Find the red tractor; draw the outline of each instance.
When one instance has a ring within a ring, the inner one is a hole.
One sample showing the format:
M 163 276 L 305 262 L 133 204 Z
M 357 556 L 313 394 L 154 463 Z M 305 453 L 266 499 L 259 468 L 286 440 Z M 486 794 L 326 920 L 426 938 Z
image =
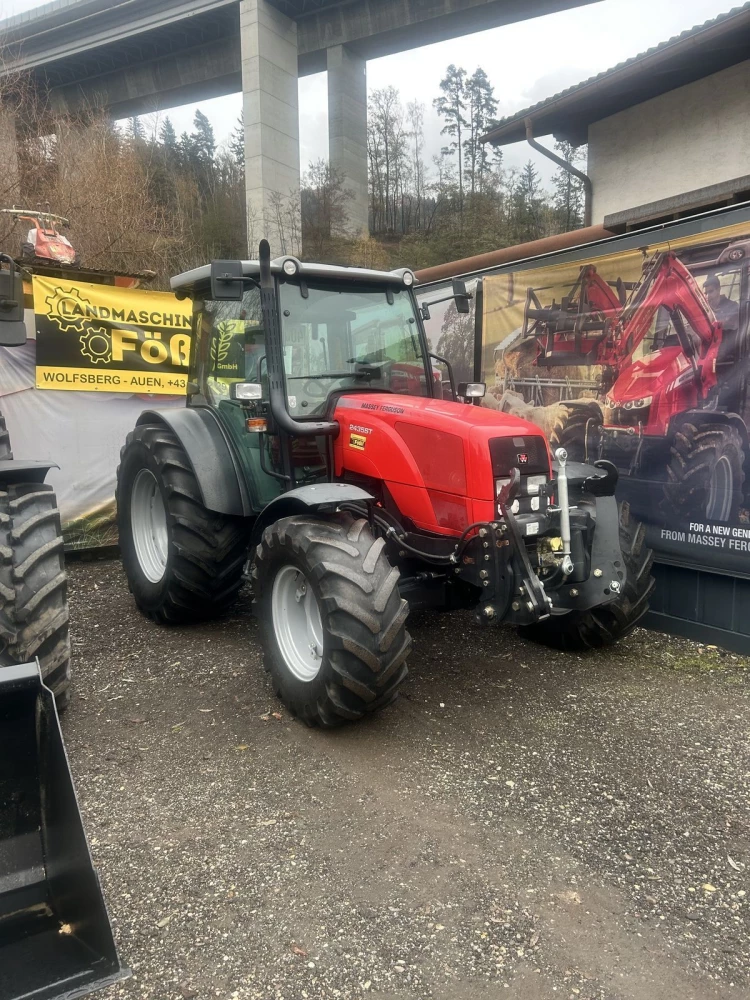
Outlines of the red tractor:
M 743 417 L 745 389 L 741 370 L 731 371 L 741 359 L 737 355 L 740 306 L 720 296 L 723 323 L 719 322 L 692 273 L 673 251 L 660 253 L 646 266 L 641 283 L 627 285 L 619 280 L 614 286 L 603 280 L 593 264 L 584 266 L 570 293 L 561 302 L 542 307 L 535 289 L 528 289 L 522 336 L 537 340 L 536 366 L 600 366 L 599 405 L 582 402 L 569 408 L 580 434 L 581 457 L 608 459 L 628 475 L 628 492 L 639 508 L 647 511 L 654 481 L 662 481 L 666 505 L 687 517 L 727 522 L 736 518 L 741 501 L 747 431 Z M 719 286 L 719 277 L 709 275 L 706 287 L 713 281 Z
M 430 352 L 410 270 L 385 272 L 307 263 L 290 256 L 272 260 L 265 240 L 257 261 L 218 261 L 171 279 L 176 293 L 194 300 L 195 324 L 186 409 L 144 412 L 122 450 L 117 489 L 120 544 L 129 586 L 139 607 L 156 621 L 172 625 L 218 614 L 234 601 L 244 580 L 249 583 L 262 630 L 266 666 L 279 696 L 292 713 L 312 725 L 334 726 L 390 704 L 403 680 L 411 641 L 405 627 L 410 610 L 470 608 L 482 624 L 516 623 L 537 639 L 562 647 L 588 648 L 608 644 L 631 631 L 644 613 L 653 583 L 643 530 L 614 499 L 617 471 L 610 463 L 570 464 L 562 448 L 553 464 L 546 440 L 536 425 L 474 405 L 485 392 L 482 384 L 459 384 L 448 400 Z M 453 297 L 462 313 L 470 307 L 465 287 L 456 282 Z

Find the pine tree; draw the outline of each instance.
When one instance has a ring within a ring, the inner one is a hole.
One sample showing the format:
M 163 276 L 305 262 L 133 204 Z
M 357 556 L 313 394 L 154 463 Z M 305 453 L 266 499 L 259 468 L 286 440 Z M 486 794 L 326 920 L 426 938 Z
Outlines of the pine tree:
M 176 155 L 176 159 L 182 169 L 187 170 L 191 170 L 194 164 L 194 152 L 193 141 L 190 135 L 184 130 L 181 134 L 177 144 Z
M 554 206 L 559 216 L 562 231 L 568 231 L 581 227 L 583 222 L 585 195 L 582 182 L 569 172 L 562 168 L 558 168 L 553 179 L 555 189 Z M 572 165 L 577 165 L 585 160 L 585 151 L 580 147 L 576 147 L 566 141 L 562 140 L 555 143 L 555 150 L 560 157 Z
M 213 128 L 208 118 L 197 108 L 193 119 L 194 130 L 191 136 L 194 157 L 199 162 L 207 164 L 213 161 L 216 150 L 216 143 Z
M 131 141 L 136 142 L 145 142 L 145 132 L 143 124 L 139 118 L 135 116 L 129 119 L 126 132 Z
M 230 154 L 239 168 L 244 174 L 245 159 L 244 113 L 241 112 L 229 139 L 229 150 Z
M 479 66 L 472 76 L 467 79 L 465 89 L 467 112 L 467 125 L 468 131 L 464 149 L 465 165 L 472 195 L 483 192 L 485 178 L 488 171 L 490 154 L 485 143 L 481 143 L 481 137 L 494 123 L 497 110 L 497 101 L 494 96 L 494 89 L 483 69 Z
M 448 148 L 457 154 L 458 173 L 459 206 L 462 211 L 464 190 L 463 179 L 463 137 L 468 124 L 465 117 L 466 105 L 466 71 L 451 64 L 446 71 L 446 75 L 439 85 L 444 95 L 433 100 L 433 104 L 439 115 L 446 122 L 440 134 L 452 136 L 452 140 Z
M 544 205 L 544 194 L 538 172 L 530 159 L 522 169 L 518 178 L 513 195 L 513 207 L 515 218 L 516 230 L 515 237 L 517 242 L 525 242 L 537 239 L 544 235 L 542 214 Z
M 159 140 L 162 146 L 167 150 L 171 152 L 176 151 L 178 146 L 177 136 L 173 125 L 169 117 L 166 117 L 162 123 L 159 130 Z

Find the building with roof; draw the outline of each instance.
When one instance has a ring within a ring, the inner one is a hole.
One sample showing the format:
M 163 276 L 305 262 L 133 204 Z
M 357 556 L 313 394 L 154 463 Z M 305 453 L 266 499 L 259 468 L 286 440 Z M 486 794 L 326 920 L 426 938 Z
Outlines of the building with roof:
M 546 153 L 537 140 L 548 135 L 578 145 L 588 142 L 587 189 L 588 221 L 617 233 L 750 199 L 750 3 L 745 4 L 664 42 L 616 66 L 500 121 L 485 137 L 485 141 L 500 146 L 524 140 Z

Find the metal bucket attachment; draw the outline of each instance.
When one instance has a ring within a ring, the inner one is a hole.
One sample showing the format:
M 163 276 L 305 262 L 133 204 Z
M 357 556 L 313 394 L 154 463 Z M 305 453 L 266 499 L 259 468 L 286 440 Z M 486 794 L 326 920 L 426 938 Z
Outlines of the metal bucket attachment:
M 88 848 L 51 691 L 42 684 L 37 663 L 0 667 L 0 1000 L 71 1000 L 114 982 L 128 974 L 120 966 L 104 901 Z

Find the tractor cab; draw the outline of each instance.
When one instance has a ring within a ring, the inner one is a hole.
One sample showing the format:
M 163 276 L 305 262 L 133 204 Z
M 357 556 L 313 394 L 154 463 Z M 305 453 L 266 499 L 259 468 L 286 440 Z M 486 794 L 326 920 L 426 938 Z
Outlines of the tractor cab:
M 176 293 L 192 295 L 195 306 L 195 342 L 189 405 L 214 408 L 240 455 L 253 495 L 250 506 L 259 510 L 279 491 L 328 479 L 333 464 L 329 446 L 338 429 L 333 416 L 338 400 L 345 395 L 391 394 L 443 399 L 443 368 L 447 368 L 447 395 L 455 400 L 457 391 L 449 363 L 430 354 L 422 320 L 424 316 L 413 293 L 414 275 L 409 269 L 386 272 L 299 262 L 296 258 L 286 257 L 271 261 L 220 261 L 172 279 Z M 468 296 L 459 282 L 452 296 L 468 312 Z M 482 387 L 474 386 L 471 391 L 476 396 Z

